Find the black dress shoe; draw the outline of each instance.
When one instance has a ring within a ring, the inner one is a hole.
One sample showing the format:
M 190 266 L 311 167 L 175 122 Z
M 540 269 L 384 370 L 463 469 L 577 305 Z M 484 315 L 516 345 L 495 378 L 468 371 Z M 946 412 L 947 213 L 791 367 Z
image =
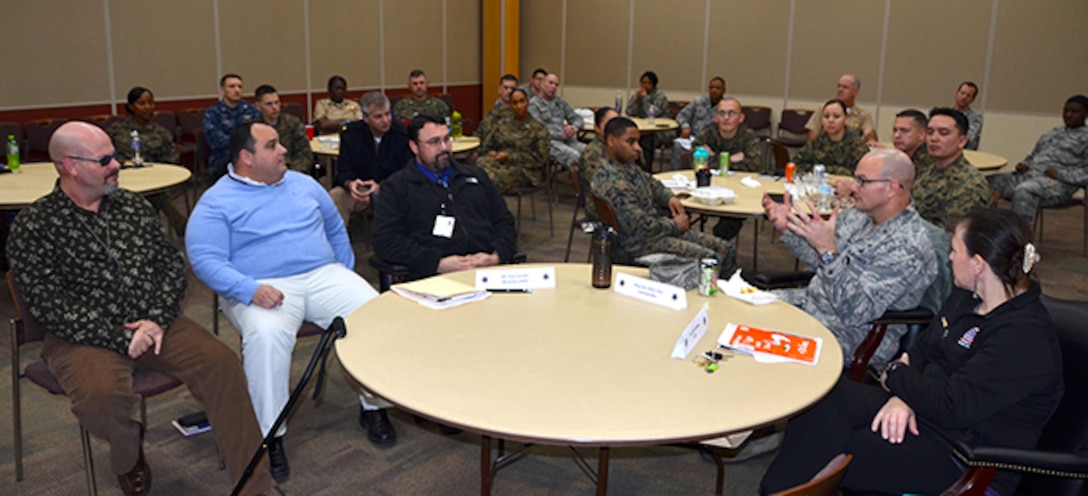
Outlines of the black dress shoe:
M 371 410 L 366 410 L 361 408 L 359 422 L 362 427 L 367 430 L 367 437 L 369 441 L 378 446 L 392 446 L 396 441 L 396 433 L 392 424 L 389 420 L 385 409 Z
M 124 474 L 118 475 L 119 483 L 124 494 L 131 496 L 137 496 L 147 494 L 150 490 L 152 479 L 150 468 L 146 463 L 143 450 L 141 445 L 137 462 L 131 470 Z
M 283 446 L 282 437 L 274 437 L 270 443 L 268 451 L 269 453 L 270 471 L 273 478 L 277 483 L 284 483 L 290 477 L 290 469 Z

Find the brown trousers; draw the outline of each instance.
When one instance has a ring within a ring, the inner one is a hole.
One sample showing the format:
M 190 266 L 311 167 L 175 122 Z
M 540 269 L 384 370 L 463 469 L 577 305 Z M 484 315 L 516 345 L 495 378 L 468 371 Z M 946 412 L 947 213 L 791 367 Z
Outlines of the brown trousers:
M 128 472 L 135 464 L 139 456 L 140 438 L 139 425 L 130 418 L 140 397 L 132 391 L 132 376 L 134 367 L 165 372 L 181 380 L 206 410 L 233 481 L 237 482 L 262 440 L 250 399 L 242 366 L 236 354 L 209 332 L 183 315 L 175 320 L 164 336 L 160 354 L 155 356 L 153 348 L 135 360 L 104 348 L 74 344 L 46 333 L 42 356 L 67 393 L 72 405 L 71 411 L 88 431 L 110 442 L 111 464 L 114 473 L 121 474 Z M 246 485 L 245 495 L 256 495 L 275 484 L 270 474 L 266 455 Z

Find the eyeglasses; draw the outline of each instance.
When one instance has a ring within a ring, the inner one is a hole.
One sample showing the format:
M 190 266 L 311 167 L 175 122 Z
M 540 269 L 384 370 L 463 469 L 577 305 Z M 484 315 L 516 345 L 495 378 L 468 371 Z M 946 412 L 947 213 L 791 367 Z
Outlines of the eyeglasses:
M 893 179 L 868 179 L 861 177 L 853 177 L 854 181 L 860 186 L 858 187 L 863 187 L 868 184 L 871 183 L 889 182 Z
M 738 116 L 742 113 L 735 111 L 717 111 L 716 114 L 717 116 L 725 118 L 733 118 Z
M 110 165 L 114 160 L 118 160 L 118 155 L 115 151 L 113 154 L 102 156 L 103 157 L 94 158 L 75 156 L 67 156 L 67 158 L 83 161 L 91 162 L 95 162 L 99 163 L 102 167 L 106 167 Z

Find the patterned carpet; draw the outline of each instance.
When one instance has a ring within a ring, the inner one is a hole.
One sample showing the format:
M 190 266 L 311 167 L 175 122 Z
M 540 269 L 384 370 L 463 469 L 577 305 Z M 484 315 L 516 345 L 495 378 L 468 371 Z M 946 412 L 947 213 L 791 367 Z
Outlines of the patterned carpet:
M 400 439 L 394 447 L 381 449 L 371 446 L 357 422 L 358 412 L 355 386 L 332 357 L 329 363 L 330 374 L 323 397 L 316 404 L 306 394 L 291 422 L 286 447 L 293 475 L 282 487 L 290 494 L 325 495 L 373 494 L 396 495 L 479 494 L 479 437 L 466 432 L 452 437 L 440 434 L 433 424 L 416 424 L 410 415 L 395 411 L 392 415 Z M 24 381 L 23 398 L 25 480 L 15 483 L 13 441 L 9 422 L 12 416 L 10 383 L 2 381 L 0 409 L 0 495 L 85 495 L 84 473 L 77 426 L 64 398 L 53 397 Z M 149 427 L 145 449 L 154 474 L 153 495 L 228 494 L 230 481 L 225 471 L 218 470 L 212 434 L 183 438 L 170 426 L 169 421 L 199 408 L 184 388 L 148 402 Z M 694 450 L 673 446 L 613 449 L 609 482 L 611 494 L 689 495 L 713 493 L 715 467 Z M 1088 272 L 1088 259 L 1081 257 L 1083 210 L 1076 208 L 1046 212 L 1046 239 L 1039 244 L 1043 259 L 1037 270 L 1045 292 L 1058 297 L 1088 300 L 1088 290 L 1083 283 Z M 582 474 L 566 447 L 534 447 L 525 458 L 497 473 L 493 494 L 542 495 L 593 494 L 593 483 Z M 536 220 L 531 218 L 528 205 L 524 205 L 520 247 L 532 262 L 562 262 L 574 201 L 570 186 L 561 182 L 555 212 L 556 234 L 550 238 L 544 197 L 537 198 Z M 725 494 L 756 494 L 758 481 L 771 457 L 767 454 L 739 464 L 727 465 Z M 758 232 L 760 269 L 791 270 L 794 260 L 781 244 L 772 241 L 771 229 L 764 225 Z M 211 328 L 210 294 L 193 278 L 184 305 L 187 315 Z M 108 466 L 108 447 L 103 440 L 92 440 L 100 495 L 121 494 Z M 376 273 L 366 265 L 369 247 L 360 239 L 367 226 L 358 218 L 353 223 L 359 272 L 376 286 Z M 739 262 L 746 272 L 752 269 L 753 221 L 748 221 L 738 240 Z M 293 377 L 299 377 L 316 344 L 316 337 L 301 341 L 295 354 Z M 571 260 L 584 262 L 588 248 L 588 236 L 575 232 Z M 6 321 L 15 314 L 6 286 L 0 290 L 0 317 Z M 220 339 L 237 350 L 237 334 L 222 317 Z M 0 355 L 0 372 L 10 377 L 10 345 L 6 336 Z M 38 348 L 27 346 L 21 360 L 37 360 Z M 582 454 L 592 461 L 597 452 L 585 449 Z

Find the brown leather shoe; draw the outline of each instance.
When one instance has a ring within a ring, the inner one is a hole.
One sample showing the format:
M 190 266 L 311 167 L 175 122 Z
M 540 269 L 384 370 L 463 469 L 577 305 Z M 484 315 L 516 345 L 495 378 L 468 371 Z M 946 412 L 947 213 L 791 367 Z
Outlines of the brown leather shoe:
M 150 469 L 145 460 L 144 453 L 141 446 L 137 462 L 129 472 L 118 476 L 120 486 L 123 492 L 129 496 L 137 496 L 147 494 L 150 490 L 152 481 L 152 477 Z

